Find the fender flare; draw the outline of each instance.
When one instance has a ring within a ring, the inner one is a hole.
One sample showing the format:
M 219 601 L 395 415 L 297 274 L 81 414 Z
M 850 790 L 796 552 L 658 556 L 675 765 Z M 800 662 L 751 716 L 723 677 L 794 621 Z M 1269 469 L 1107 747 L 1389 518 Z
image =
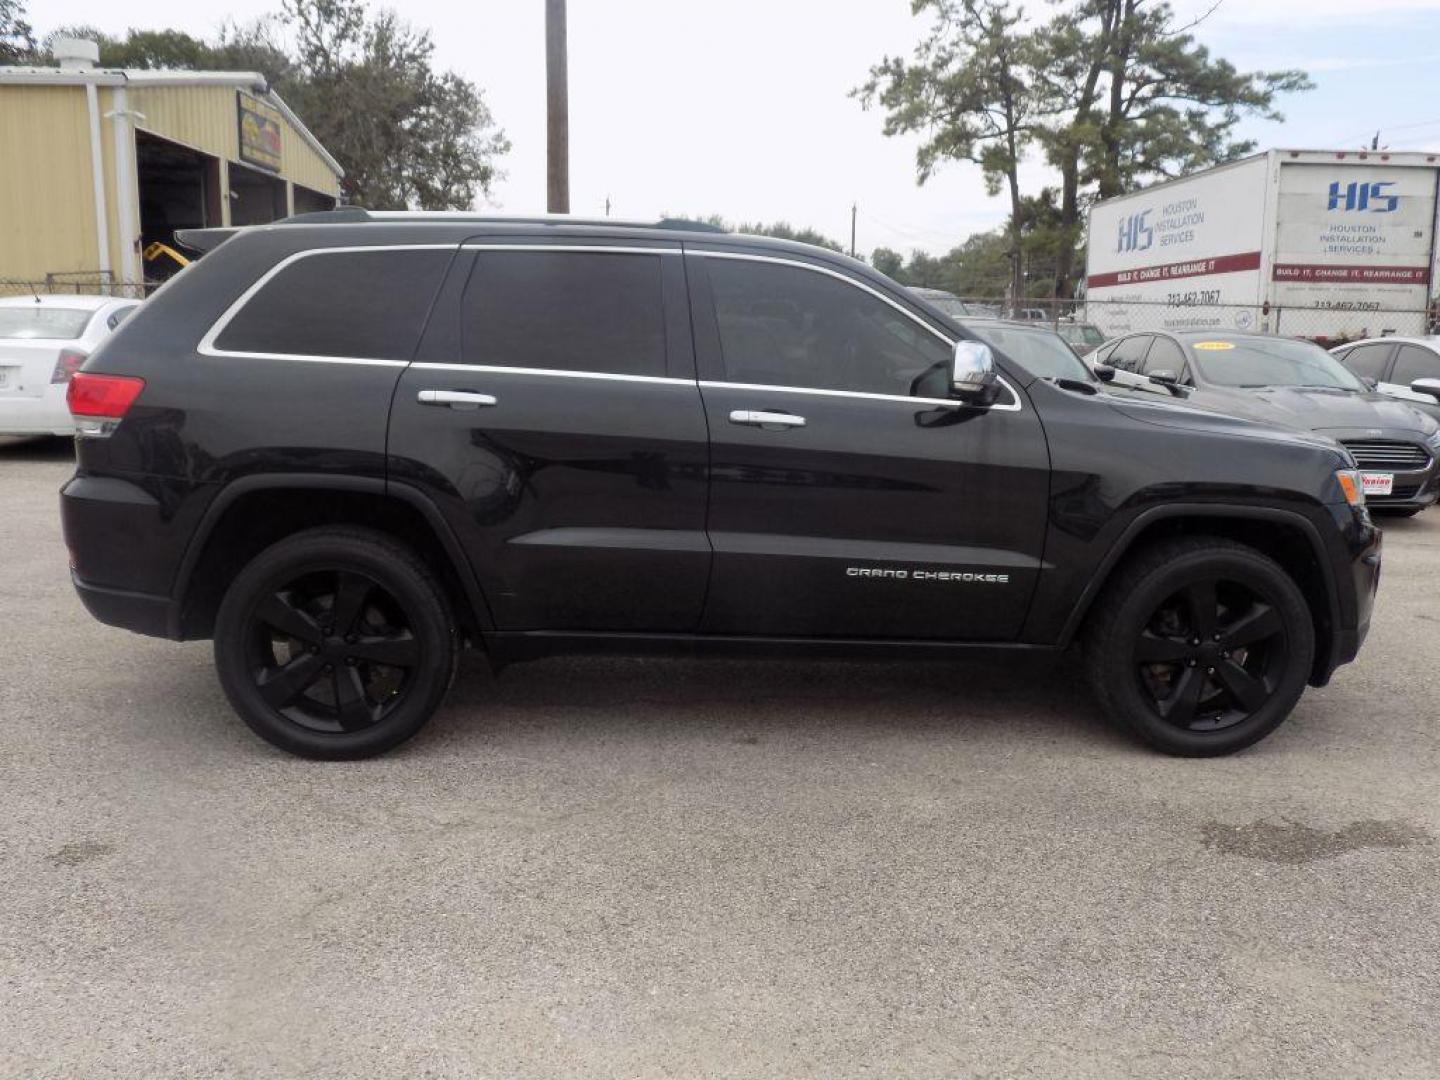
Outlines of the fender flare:
M 1177 503 L 1148 508 L 1132 519 L 1101 560 L 1063 628 L 1060 643 L 1062 648 L 1070 645 L 1090 608 L 1109 578 L 1117 562 L 1130 550 L 1139 534 L 1159 520 L 1179 517 L 1196 518 L 1262 520 L 1297 528 L 1307 539 L 1319 565 L 1324 584 L 1331 638 L 1341 622 L 1338 589 L 1330 553 L 1314 523 L 1295 511 L 1272 507 L 1229 505 L 1209 503 Z M 1327 652 L 1333 645 L 1328 640 L 1325 646 Z
M 487 601 L 463 547 L 436 504 L 421 490 L 410 485 L 374 477 L 313 473 L 267 473 L 243 477 L 228 483 L 212 498 L 190 540 L 177 570 L 171 592 L 171 636 L 178 638 L 184 609 L 195 569 L 221 517 L 238 499 L 258 491 L 297 490 L 346 492 L 398 499 L 417 510 L 433 532 L 463 588 L 471 617 L 483 635 L 495 629 Z

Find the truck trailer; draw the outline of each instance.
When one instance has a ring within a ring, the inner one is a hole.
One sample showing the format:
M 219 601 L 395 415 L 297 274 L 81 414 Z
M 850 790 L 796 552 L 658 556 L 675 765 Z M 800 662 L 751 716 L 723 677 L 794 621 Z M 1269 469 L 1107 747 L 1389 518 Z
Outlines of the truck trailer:
M 1435 319 L 1439 153 L 1272 150 L 1095 204 L 1089 215 L 1085 317 L 1112 335 L 1146 329 L 1271 331 L 1330 343 L 1383 334 L 1425 334 Z

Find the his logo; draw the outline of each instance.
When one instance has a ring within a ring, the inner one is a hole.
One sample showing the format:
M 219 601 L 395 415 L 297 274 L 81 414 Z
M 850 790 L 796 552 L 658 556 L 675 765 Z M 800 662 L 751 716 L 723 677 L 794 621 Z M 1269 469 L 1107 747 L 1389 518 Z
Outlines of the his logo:
M 1327 211 L 1367 211 L 1373 213 L 1386 213 L 1398 210 L 1400 196 L 1387 193 L 1387 189 L 1397 186 L 1397 181 L 1379 181 L 1375 182 L 1353 181 L 1343 187 L 1339 180 L 1329 184 Z
M 1150 209 L 1128 216 L 1119 220 L 1116 253 L 1143 251 L 1151 247 L 1154 239 L 1154 231 L 1147 221 Z

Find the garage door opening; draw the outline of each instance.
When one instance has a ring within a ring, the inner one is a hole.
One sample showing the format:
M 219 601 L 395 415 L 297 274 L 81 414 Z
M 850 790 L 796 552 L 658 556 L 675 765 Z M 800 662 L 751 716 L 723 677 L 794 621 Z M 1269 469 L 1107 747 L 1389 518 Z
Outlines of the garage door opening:
M 293 188 L 294 208 L 295 214 L 331 210 L 336 207 L 336 198 L 296 184 Z
M 287 209 L 285 182 L 276 177 L 232 162 L 229 168 L 231 196 L 231 222 L 236 226 L 266 224 L 286 217 Z
M 156 243 L 175 248 L 175 230 L 219 225 L 218 159 L 144 132 L 136 132 L 136 151 L 140 212 L 141 248 L 147 255 L 144 261 L 144 277 L 147 282 L 162 282 L 178 271 L 183 265 L 164 252 L 151 248 Z

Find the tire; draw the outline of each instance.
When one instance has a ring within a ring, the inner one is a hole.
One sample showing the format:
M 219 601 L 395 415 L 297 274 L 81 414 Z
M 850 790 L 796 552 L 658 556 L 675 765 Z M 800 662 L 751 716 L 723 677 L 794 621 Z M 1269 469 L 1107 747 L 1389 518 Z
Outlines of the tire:
M 416 734 L 439 706 L 455 675 L 459 638 L 445 593 L 428 566 L 409 548 L 382 533 L 366 529 L 325 527 L 302 531 L 267 548 L 243 568 L 225 593 L 216 618 L 214 653 L 219 680 L 233 708 L 252 730 L 275 746 L 308 759 L 353 760 L 381 754 Z
M 1307 601 L 1292 578 L 1274 560 L 1254 549 L 1220 537 L 1189 537 L 1159 542 L 1136 553 L 1107 586 L 1089 620 L 1084 643 L 1088 679 L 1103 711 L 1154 748 L 1177 756 L 1202 757 L 1228 754 L 1254 744 L 1278 727 L 1292 710 L 1308 682 L 1315 650 L 1314 626 Z

